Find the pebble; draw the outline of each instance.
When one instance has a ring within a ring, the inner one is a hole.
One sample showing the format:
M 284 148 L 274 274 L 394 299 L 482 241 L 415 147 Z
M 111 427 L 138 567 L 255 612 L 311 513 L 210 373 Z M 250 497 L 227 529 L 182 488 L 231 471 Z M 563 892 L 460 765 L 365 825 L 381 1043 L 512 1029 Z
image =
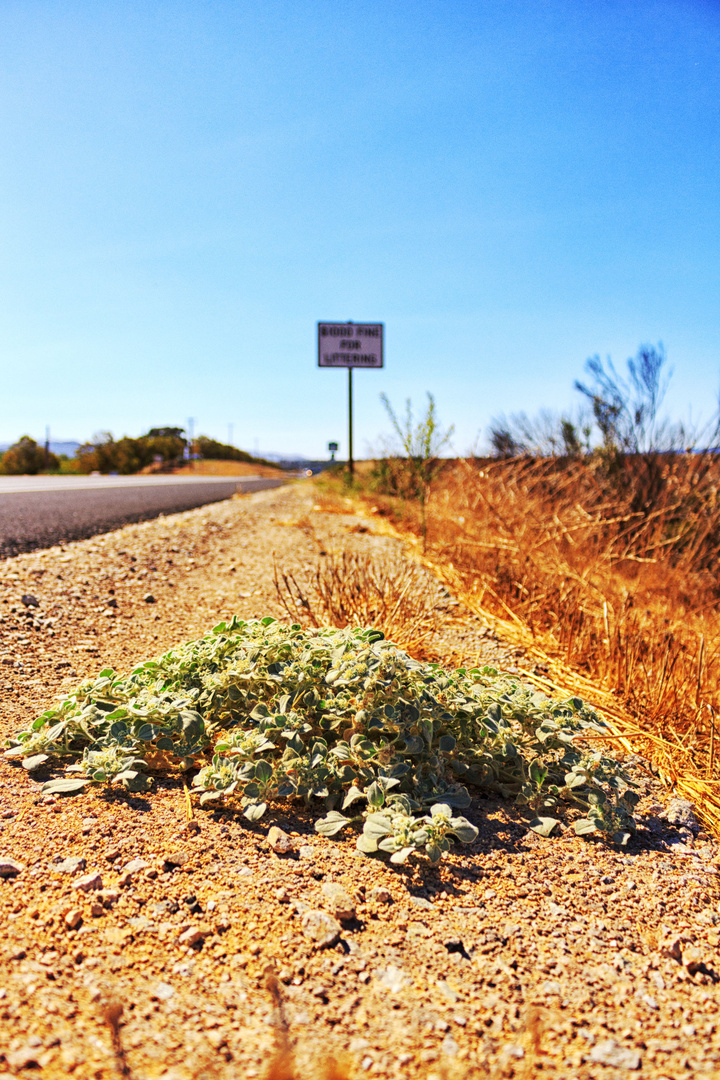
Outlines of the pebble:
M 81 857 L 69 857 L 57 862 L 54 868 L 56 872 L 62 873 L 73 874 L 86 869 L 87 864 L 85 859 Z
M 311 845 L 304 845 L 299 848 L 298 854 L 301 859 L 313 859 L 315 854 L 315 848 Z
M 376 887 L 372 888 L 369 894 L 369 899 L 377 903 L 386 904 L 392 903 L 392 896 L 389 890 L 381 885 Z
M 209 931 L 206 927 L 192 926 L 178 936 L 178 944 L 188 947 L 190 947 L 204 940 Z
M 95 890 L 101 890 L 103 886 L 101 875 L 97 872 L 91 872 L 79 878 L 72 883 L 72 889 L 87 892 Z
M 329 882 L 322 885 L 322 893 L 332 914 L 341 921 L 352 921 L 355 917 L 355 906 L 350 896 L 343 886 L 338 883 Z
M 173 997 L 175 993 L 175 989 L 170 985 L 164 982 L 159 982 L 150 993 L 150 999 L 153 1000 L 166 1001 Z
M 0 878 L 6 878 L 13 877 L 21 873 L 25 868 L 25 864 L 19 862 L 10 858 L 0 857 Z
M 286 854 L 292 851 L 293 847 L 291 839 L 283 830 L 276 826 L 272 826 L 267 835 L 268 842 L 273 851 L 279 854 Z
M 622 1047 L 613 1039 L 607 1039 L 599 1041 L 590 1051 L 589 1060 L 594 1063 L 632 1071 L 640 1069 L 641 1063 L 640 1055 L 635 1051 Z
M 304 912 L 301 919 L 302 931 L 307 938 L 321 947 L 331 947 L 336 944 L 340 937 L 341 931 L 340 923 L 331 915 L 324 911 L 311 909 Z
M 38 600 L 36 596 L 32 594 L 23 594 L 21 598 L 22 604 L 27 607 L 39 607 L 40 605 Z
M 668 804 L 662 816 L 671 824 L 687 828 L 694 833 L 699 831 L 699 822 L 695 814 L 693 805 L 689 801 L 682 799 L 672 799 Z
M 68 929 L 75 929 L 82 921 L 82 912 L 77 908 L 72 908 L 65 914 L 64 921 Z
M 376 978 L 378 982 L 393 993 L 399 992 L 408 981 L 404 971 L 393 964 L 389 964 L 385 969 L 379 969 L 376 973 Z
M 409 898 L 410 903 L 419 908 L 426 910 L 434 910 L 434 905 L 424 897 L 414 896 L 410 895 Z
M 149 867 L 150 865 L 147 861 L 141 858 L 136 858 L 126 863 L 122 868 L 122 871 L 126 874 L 133 875 Z
M 150 592 L 143 597 L 143 601 L 148 604 L 152 604 L 157 602 L 155 597 Z
M 188 861 L 189 856 L 184 852 L 175 852 L 165 857 L 163 863 L 163 871 L 166 872 L 175 868 L 185 865 Z

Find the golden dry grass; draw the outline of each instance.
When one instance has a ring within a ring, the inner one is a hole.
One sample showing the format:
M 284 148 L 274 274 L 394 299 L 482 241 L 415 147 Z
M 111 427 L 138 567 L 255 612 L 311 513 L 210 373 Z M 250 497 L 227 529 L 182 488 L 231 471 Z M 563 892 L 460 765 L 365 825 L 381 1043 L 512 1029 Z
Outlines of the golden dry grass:
M 694 802 L 707 825 L 720 835 L 720 730 L 720 629 L 718 565 L 720 538 L 720 463 L 710 455 L 651 456 L 607 464 L 563 459 L 449 462 L 436 482 L 428 509 L 428 549 L 424 557 L 420 554 L 418 513 L 410 500 L 366 492 L 385 519 L 385 528 L 413 543 L 417 558 L 433 570 L 468 608 L 483 617 L 502 637 L 521 646 L 535 665 L 527 676 L 548 691 L 579 694 L 595 704 L 614 725 L 619 745 L 648 757 L 669 785 Z

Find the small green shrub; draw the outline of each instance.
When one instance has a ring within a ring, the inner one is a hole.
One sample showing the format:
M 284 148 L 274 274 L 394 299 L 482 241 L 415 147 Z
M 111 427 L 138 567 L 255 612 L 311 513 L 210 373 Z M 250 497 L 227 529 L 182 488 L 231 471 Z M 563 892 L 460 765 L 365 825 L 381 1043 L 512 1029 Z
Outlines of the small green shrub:
M 578 833 L 605 832 L 623 843 L 634 828 L 631 812 L 637 798 L 614 760 L 581 744 L 583 735 L 603 733 L 603 722 L 577 698 L 555 702 L 491 668 L 447 671 L 435 664 L 416 662 L 373 630 L 303 629 L 298 625 L 284 626 L 269 617 L 261 620 L 222 622 L 207 635 L 146 662 L 124 677 L 107 668 L 18 734 L 6 755 L 33 770 L 53 757 L 70 761 L 65 778 L 50 781 L 43 790 L 71 794 L 93 784 L 120 783 L 133 792 L 149 788 L 148 768 L 197 769 L 191 788 L 202 806 L 237 805 L 251 822 L 261 818 L 271 803 L 299 798 L 323 809 L 316 831 L 329 837 L 351 824 L 362 829 L 356 841 L 360 851 L 388 853 L 392 862 L 401 863 L 414 851 L 424 851 L 434 863 L 454 838 L 466 843 L 474 841 L 478 830 L 455 811 L 471 805 L 467 784 L 513 797 L 537 815 L 564 802 L 582 807 L 588 816 L 575 826 Z M 546 836 L 558 825 L 558 818 L 535 816 L 529 826 Z

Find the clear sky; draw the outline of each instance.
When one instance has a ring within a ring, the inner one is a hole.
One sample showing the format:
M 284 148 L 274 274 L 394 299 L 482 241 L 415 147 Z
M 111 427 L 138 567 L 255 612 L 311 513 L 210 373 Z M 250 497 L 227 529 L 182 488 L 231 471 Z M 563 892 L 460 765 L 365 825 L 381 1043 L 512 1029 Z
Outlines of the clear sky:
M 321 456 L 331 438 L 346 452 L 346 372 L 316 369 L 316 320 L 383 321 L 386 325 L 386 369 L 355 373 L 356 456 L 368 451 L 389 428 L 378 397 L 383 390 L 396 405 L 434 393 L 441 421 L 456 425 L 455 451 L 468 451 L 498 412 L 570 407 L 579 396 L 571 388 L 587 357 L 598 352 L 621 364 L 644 342 L 663 342 L 674 369 L 673 412 L 709 415 L 720 384 L 720 1 L 711 0 L 101 0 L 1 0 L 0 22 L 0 442 L 30 435 L 84 439 L 101 429 L 119 436 L 195 418 L 196 430 L 235 443 L 243 448 Z

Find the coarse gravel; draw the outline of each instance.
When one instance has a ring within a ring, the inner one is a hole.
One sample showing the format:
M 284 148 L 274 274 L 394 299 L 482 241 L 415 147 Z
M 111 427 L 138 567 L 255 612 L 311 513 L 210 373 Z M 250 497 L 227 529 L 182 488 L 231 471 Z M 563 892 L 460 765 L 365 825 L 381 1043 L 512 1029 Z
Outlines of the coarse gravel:
M 0 1076 L 116 1078 L 121 1066 L 136 1080 L 265 1077 L 278 1047 L 289 1044 L 298 1077 L 320 1077 L 331 1060 L 352 1077 L 526 1077 L 538 1075 L 585 1078 L 719 1076 L 720 919 L 717 846 L 636 759 L 629 762 L 642 791 L 638 832 L 625 849 L 579 838 L 566 828 L 556 839 L 539 838 L 512 805 L 480 796 L 465 813 L 481 830 L 475 844 L 454 849 L 434 869 L 421 859 L 397 869 L 357 853 L 351 839 L 321 839 L 304 809 L 278 808 L 255 826 L 228 812 L 196 812 L 190 821 L 181 780 L 157 775 L 148 795 L 100 788 L 67 800 L 40 794 L 40 778 L 0 758 Z M 310 568 L 330 550 L 399 551 L 397 542 L 377 535 L 346 506 L 333 514 L 308 483 L 236 499 L 0 562 L 0 735 L 7 737 L 85 677 L 110 664 L 120 671 L 205 631 L 225 616 L 286 618 L 273 585 L 273 555 L 284 567 Z M 443 627 L 431 645 L 436 653 L 513 669 L 521 658 L 429 584 Z

